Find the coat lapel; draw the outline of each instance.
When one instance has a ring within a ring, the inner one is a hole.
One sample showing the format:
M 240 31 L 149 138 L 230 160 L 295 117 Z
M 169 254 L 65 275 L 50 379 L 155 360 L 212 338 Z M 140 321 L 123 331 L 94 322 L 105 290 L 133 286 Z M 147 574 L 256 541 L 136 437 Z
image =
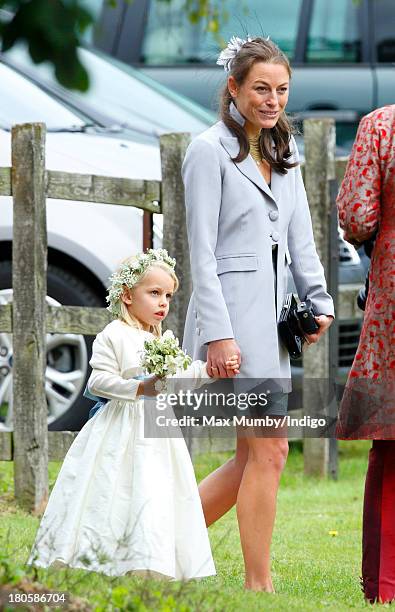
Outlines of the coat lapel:
M 246 159 L 238 163 L 234 162 L 236 167 L 251 181 L 262 191 L 272 199 L 277 204 L 281 194 L 283 176 L 275 172 L 272 172 L 271 183 L 271 188 L 268 186 L 251 155 L 248 155 Z M 236 137 L 229 136 L 220 138 L 221 143 L 232 159 L 239 154 L 239 143 Z M 229 107 L 229 111 L 233 119 L 244 127 L 245 119 L 238 110 L 232 101 Z
M 238 163 L 234 162 L 236 167 L 251 181 L 262 191 L 269 196 L 272 200 L 276 200 L 274 194 L 265 181 L 262 175 L 259 171 L 254 161 L 250 155 L 248 155 L 245 160 Z M 237 156 L 239 152 L 239 145 L 237 137 L 221 137 L 220 142 L 232 159 Z M 273 178 L 275 173 L 272 173 L 272 180 Z

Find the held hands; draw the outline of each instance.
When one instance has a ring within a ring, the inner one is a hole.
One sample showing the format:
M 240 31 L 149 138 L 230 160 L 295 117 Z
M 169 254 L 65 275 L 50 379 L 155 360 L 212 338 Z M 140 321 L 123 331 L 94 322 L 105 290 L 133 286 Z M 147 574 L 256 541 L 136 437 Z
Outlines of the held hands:
M 224 369 L 220 370 L 218 366 L 212 366 L 210 370 L 207 360 L 207 371 L 210 377 L 221 378 L 219 377 L 228 378 L 233 377 L 239 373 L 240 361 L 240 352 L 235 342 L 231 341 L 235 345 L 238 352 L 236 352 L 227 358 L 224 363 Z M 154 375 L 140 382 L 138 387 L 137 396 L 143 395 L 149 397 L 155 397 L 161 392 L 160 388 L 156 385 L 157 382 L 163 380 L 162 378 Z M 225 371 L 225 376 L 220 376 L 219 371 Z
M 320 315 L 319 316 L 315 316 L 315 320 L 319 326 L 319 330 L 314 334 L 305 334 L 306 345 L 314 344 L 314 343 L 318 342 L 321 337 L 322 337 L 333 322 L 333 316 Z
M 225 339 L 211 342 L 208 347 L 207 360 L 207 371 L 210 377 L 221 378 L 231 378 L 240 373 L 241 354 L 240 350 L 234 339 Z
M 240 373 L 239 366 L 240 368 L 239 361 L 239 357 L 235 354 L 228 359 L 225 363 L 226 375 L 227 378 L 231 378 Z M 211 371 L 212 373 L 208 375 L 213 378 L 220 378 L 219 373 L 217 367 L 211 367 Z

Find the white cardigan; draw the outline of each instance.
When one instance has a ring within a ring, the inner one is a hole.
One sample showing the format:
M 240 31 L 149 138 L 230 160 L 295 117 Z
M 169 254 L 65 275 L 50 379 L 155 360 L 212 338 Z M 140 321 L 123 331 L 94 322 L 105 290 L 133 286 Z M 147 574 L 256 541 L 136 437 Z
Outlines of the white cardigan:
M 153 338 L 151 333 L 133 327 L 119 320 L 114 320 L 103 329 L 97 336 L 93 344 L 90 364 L 92 368 L 92 372 L 88 381 L 88 391 L 94 395 L 108 399 L 112 399 L 124 401 L 135 401 L 140 380 L 136 380 L 135 377 L 144 375 L 144 371 L 140 364 L 145 340 Z M 178 379 L 187 379 L 189 388 L 198 388 L 204 384 L 208 384 L 217 380 L 208 376 L 205 362 L 196 360 L 186 370 L 180 371 L 172 377 L 171 391 L 176 393 L 181 384 Z

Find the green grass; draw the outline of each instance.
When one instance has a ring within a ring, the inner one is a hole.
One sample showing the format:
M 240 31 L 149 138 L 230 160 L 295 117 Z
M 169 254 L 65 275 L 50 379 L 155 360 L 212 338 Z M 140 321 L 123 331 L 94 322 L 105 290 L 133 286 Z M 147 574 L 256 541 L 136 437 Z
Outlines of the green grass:
M 38 580 L 50 588 L 69 591 L 76 596 L 85 597 L 96 610 L 200 610 L 215 611 L 294 610 L 311 611 L 319 609 L 331 610 L 366 609 L 359 584 L 361 545 L 361 522 L 363 489 L 369 443 L 363 442 L 340 443 L 340 465 L 338 481 L 322 480 L 303 476 L 303 457 L 297 444 L 292 448 L 279 492 L 278 511 L 272 549 L 274 579 L 277 595 L 243 592 L 243 567 L 235 511 L 231 511 L 209 530 L 218 575 L 200 582 L 193 582 L 183 585 L 141 580 L 131 577 L 115 579 L 92 573 L 76 570 L 38 570 Z M 22 567 L 28 555 L 39 520 L 21 511 L 13 500 L 12 463 L 0 461 L 0 539 L 2 543 L 0 555 L 0 585 L 1 581 L 1 555 L 10 561 L 9 575 Z M 195 465 L 198 480 L 221 464 L 230 454 L 198 455 Z M 55 480 L 60 464 L 50 464 L 50 483 Z
M 4 421 L 7 415 L 8 409 L 8 405 L 7 403 L 3 403 L 1 404 L 0 405 L 0 420 L 2 420 Z

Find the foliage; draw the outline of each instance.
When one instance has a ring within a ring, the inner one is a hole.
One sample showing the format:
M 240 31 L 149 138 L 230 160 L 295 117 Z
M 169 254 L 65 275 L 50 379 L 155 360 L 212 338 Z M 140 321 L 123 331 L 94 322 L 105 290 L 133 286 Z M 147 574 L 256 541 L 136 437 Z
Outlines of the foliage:
M 84 31 L 93 21 L 92 15 L 83 6 L 81 0 L 0 0 L 0 8 L 6 7 L 13 16 L 9 19 L 4 15 L 0 15 L 0 37 L 2 41 L 2 52 L 6 51 L 13 47 L 17 42 L 26 42 L 30 55 L 36 64 L 47 60 L 53 64 L 56 77 L 61 84 L 70 89 L 88 90 L 89 84 L 89 78 L 86 70 L 80 61 L 77 50 L 81 35 Z

